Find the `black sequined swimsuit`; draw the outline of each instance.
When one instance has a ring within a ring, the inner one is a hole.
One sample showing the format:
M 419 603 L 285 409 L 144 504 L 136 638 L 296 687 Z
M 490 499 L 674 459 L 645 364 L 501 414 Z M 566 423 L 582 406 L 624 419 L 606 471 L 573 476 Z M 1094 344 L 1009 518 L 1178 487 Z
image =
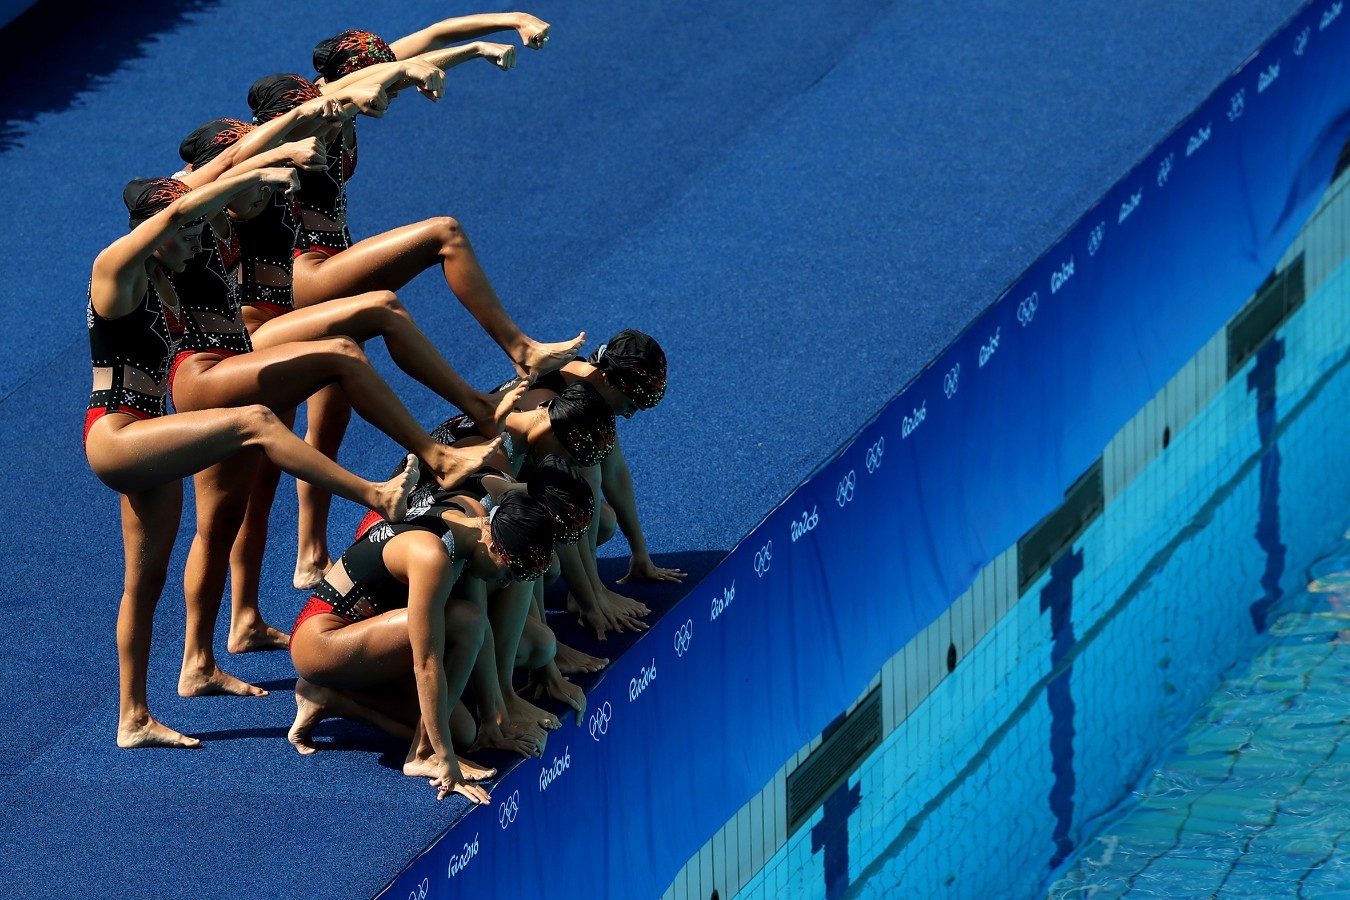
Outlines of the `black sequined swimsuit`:
M 87 317 L 94 382 L 89 398 L 84 432 L 86 440 L 90 428 L 99 417 L 120 411 L 143 419 L 165 416 L 168 412 L 166 400 L 170 368 L 183 333 L 183 325 L 175 303 L 166 306 L 152 281 L 140 303 L 130 314 L 113 319 L 105 319 L 94 310 L 91 296 L 87 308 Z
M 243 258 L 240 303 L 255 306 L 279 315 L 294 309 L 293 268 L 301 227 L 302 208 L 298 194 L 286 195 L 276 191 L 270 203 L 255 218 L 234 222 Z

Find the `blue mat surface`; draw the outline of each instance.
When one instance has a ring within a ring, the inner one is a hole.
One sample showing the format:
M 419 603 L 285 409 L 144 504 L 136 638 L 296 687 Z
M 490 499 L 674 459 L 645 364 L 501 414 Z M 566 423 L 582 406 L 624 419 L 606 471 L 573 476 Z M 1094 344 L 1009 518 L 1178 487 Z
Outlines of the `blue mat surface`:
M 363 124 L 361 166 L 352 186 L 352 228 L 358 237 L 437 214 L 460 219 L 504 302 L 527 332 L 551 340 L 585 328 L 595 343 L 629 325 L 657 335 L 671 359 L 670 391 L 659 409 L 620 426 L 650 545 L 659 562 L 682 562 L 696 578 L 934 357 L 1040 253 L 1302 4 L 1289 0 L 1198 0 L 1189 4 L 970 0 L 940 5 L 788 0 L 763 11 L 717 2 L 542 3 L 530 9 L 554 25 L 554 41 L 507 74 L 478 62 L 452 72 L 441 104 L 401 97 L 385 121 Z M 158 617 L 150 701 L 159 718 L 206 741 L 202 752 L 117 751 L 114 624 L 122 557 L 115 497 L 87 471 L 78 440 L 89 381 L 83 299 L 92 259 L 126 224 L 119 189 L 129 177 L 173 172 L 180 137 L 213 115 L 244 115 L 247 84 L 268 71 L 306 71 L 313 42 L 349 26 L 397 36 L 427 24 L 425 6 L 333 0 L 322 11 L 255 0 L 151 0 L 117 12 L 81 14 L 45 1 L 3 30 L 12 100 L 0 115 L 0 155 L 11 198 L 0 210 L 0 244 L 10 275 L 0 286 L 6 326 L 0 334 L 0 460 L 13 475 L 0 514 L 21 541 L 0 559 L 0 672 L 9 693 L 0 738 L 0 886 L 10 895 L 60 892 L 105 896 L 372 895 L 450 820 L 454 809 L 397 772 L 402 749 L 367 729 L 335 722 L 319 728 L 325 752 L 302 759 L 285 744 L 294 674 L 284 654 L 223 659 L 229 671 L 273 690 L 267 699 L 179 699 L 174 692 L 183 631 L 180 571 L 191 531 L 185 526 Z M 508 372 L 506 362 L 431 272 L 401 292 L 413 314 L 469 381 L 487 386 Z M 262 604 L 270 621 L 287 627 L 304 598 L 290 587 L 294 493 L 281 491 Z M 386 438 L 358 422 L 343 447 L 343 463 L 365 474 L 383 473 L 400 454 Z M 440 421 L 445 409 L 376 353 L 377 364 L 425 422 Z M 336 507 L 332 543 L 342 547 L 360 511 Z M 667 606 L 689 588 L 651 590 Z M 353 867 L 348 850 L 358 840 L 365 859 Z

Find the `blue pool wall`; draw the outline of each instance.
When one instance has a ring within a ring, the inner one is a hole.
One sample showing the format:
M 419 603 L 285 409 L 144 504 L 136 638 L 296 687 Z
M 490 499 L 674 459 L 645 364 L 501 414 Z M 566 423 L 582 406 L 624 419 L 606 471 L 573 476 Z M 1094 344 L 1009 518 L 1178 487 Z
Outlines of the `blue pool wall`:
M 890 658 L 942 615 L 988 564 L 1052 509 L 1116 434 L 1230 318 L 1272 270 L 1322 197 L 1350 127 L 1350 26 L 1338 3 L 1311 3 L 1093 209 L 875 419 L 794 492 L 624 658 L 590 694 L 590 720 L 574 742 L 516 770 L 495 788 L 493 806 L 467 814 L 394 880 L 382 896 L 488 891 L 508 877 L 518 882 L 526 854 L 540 876 L 603 845 L 611 859 L 643 861 L 593 871 L 590 878 L 547 885 L 548 896 L 660 896 L 696 852 L 873 680 Z M 585 829 L 557 830 L 565 809 L 644 809 L 644 814 L 600 816 Z
M 832 813 L 830 800 L 794 833 L 750 857 L 753 875 L 738 881 L 724 865 L 705 880 L 696 857 L 667 894 L 673 900 L 708 896 L 715 885 L 743 900 L 912 896 L 962 898 L 1041 896 L 1065 847 L 1096 856 L 1109 849 L 1083 844 L 1097 824 L 1151 769 L 1151 763 L 1219 682 L 1222 671 L 1247 659 L 1259 638 L 1251 611 L 1268 599 L 1299 595 L 1309 563 L 1345 530 L 1350 487 L 1343 450 L 1350 440 L 1350 282 L 1350 178 L 1341 175 L 1276 269 L 1302 264 L 1309 297 L 1254 358 L 1229 376 L 1227 329 L 1223 329 L 1114 437 L 1102 455 L 1105 510 L 1072 545 L 1070 591 L 1057 587 L 1053 568 L 1018 595 L 1015 548 L 997 558 L 945 614 L 885 666 L 875 682 L 887 704 L 888 737 L 839 790 L 847 815 Z M 813 742 L 776 777 L 769 790 L 723 831 L 735 835 L 700 852 L 740 863 L 739 832 L 772 807 L 783 778 L 819 744 Z M 1071 593 L 1071 611 L 1058 630 L 1047 601 Z M 1267 415 L 1253 387 L 1273 375 L 1274 402 Z M 848 875 L 842 885 L 830 883 L 830 852 L 842 859 Z M 949 642 L 960 649 L 960 662 L 950 674 L 941 663 Z M 1078 896 L 1083 884 L 1066 885 L 1064 896 Z

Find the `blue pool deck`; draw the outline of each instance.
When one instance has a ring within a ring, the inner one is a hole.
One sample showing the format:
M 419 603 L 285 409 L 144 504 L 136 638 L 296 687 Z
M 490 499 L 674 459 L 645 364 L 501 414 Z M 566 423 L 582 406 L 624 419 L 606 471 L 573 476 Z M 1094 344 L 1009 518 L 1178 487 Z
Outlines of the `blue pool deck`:
M 1296 2 L 964 2 L 940 5 L 794 0 L 745 19 L 745 7 L 721 3 L 562 4 L 547 0 L 529 10 L 554 24 L 554 41 L 506 74 L 471 65 L 450 75 L 451 94 L 436 107 L 405 97 L 384 121 L 362 128 L 361 167 L 352 187 L 352 227 L 359 237 L 433 215 L 457 215 L 507 306 L 530 333 L 554 338 L 586 328 L 595 343 L 625 326 L 656 334 L 671 359 L 671 388 L 661 408 L 621 426 L 625 453 L 636 475 L 644 528 L 656 558 L 703 574 L 942 351 L 1040 255 L 1303 4 Z M 115 501 L 84 465 L 77 430 L 89 379 L 83 309 L 90 260 L 125 224 L 119 188 L 128 177 L 171 173 L 179 139 L 207 117 L 243 114 L 246 85 L 267 71 L 304 70 L 314 41 L 349 26 L 398 36 L 427 24 L 423 5 L 336 1 L 315 10 L 251 0 L 161 0 L 127 9 L 81 10 L 46 0 L 3 30 L 14 97 L 0 119 L 0 156 L 11 192 L 0 225 L 8 276 L 0 286 L 6 321 L 0 354 L 1 458 L 15 475 L 0 504 L 16 543 L 0 562 L 0 672 L 12 698 L 0 727 L 0 888 L 13 895 L 373 896 L 461 812 L 395 772 L 401 749 L 364 729 L 334 723 L 319 732 L 332 749 L 302 760 L 285 745 L 294 675 L 284 655 L 225 659 L 225 667 L 272 690 L 263 700 L 181 700 L 173 694 L 182 637 L 181 571 L 191 504 L 157 621 L 150 699 L 162 719 L 206 741 L 200 753 L 124 753 L 113 748 L 116 661 L 112 638 L 122 561 Z M 408 307 L 469 382 L 498 382 L 504 362 L 431 273 L 401 292 Z M 304 597 L 288 588 L 294 499 L 282 489 L 262 608 L 275 625 L 288 625 Z M 358 423 L 343 448 L 343 463 L 367 475 L 390 468 L 390 442 Z M 438 422 L 444 412 L 375 351 L 376 363 L 421 419 Z M 332 517 L 334 545 L 359 515 L 345 506 Z M 682 589 L 653 590 L 663 606 L 698 588 L 694 578 Z M 659 816 L 617 801 L 604 814 Z M 581 737 L 569 724 L 550 751 Z

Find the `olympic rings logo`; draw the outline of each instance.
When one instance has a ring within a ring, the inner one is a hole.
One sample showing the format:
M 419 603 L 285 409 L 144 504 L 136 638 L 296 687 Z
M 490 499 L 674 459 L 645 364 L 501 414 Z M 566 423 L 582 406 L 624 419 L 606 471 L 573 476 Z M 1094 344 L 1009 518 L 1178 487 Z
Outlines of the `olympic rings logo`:
M 865 458 L 866 468 L 869 474 L 873 474 L 880 466 L 884 452 L 884 435 L 871 447 L 867 450 Z
M 612 719 L 612 706 L 607 700 L 589 719 L 589 731 L 594 741 L 599 741 L 601 736 L 607 733 L 608 727 Z
M 1092 231 L 1089 238 L 1088 248 L 1091 256 L 1095 256 L 1100 249 L 1104 239 L 1105 233 L 1105 221 L 1098 224 Z
M 958 363 L 944 376 L 944 393 L 947 398 L 951 399 L 957 391 L 959 386 L 960 364 Z
M 772 554 L 772 542 L 770 539 L 763 548 L 756 553 L 754 559 L 754 569 L 758 577 L 762 578 L 770 569 Z
M 418 886 L 408 894 L 408 900 L 426 900 L 429 890 L 429 879 L 424 878 Z
M 1033 292 L 1030 296 L 1025 299 L 1019 304 L 1017 312 L 1017 319 L 1023 327 L 1028 326 L 1033 320 L 1039 305 L 1039 299 L 1038 292 Z
M 674 647 L 678 657 L 682 657 L 685 652 L 689 649 L 692 639 L 692 617 L 676 631 L 674 638 Z
M 856 483 L 856 475 L 854 470 L 850 470 L 837 487 L 836 498 L 838 505 L 842 508 L 854 499 Z
M 499 808 L 499 823 L 504 830 L 516 821 L 519 809 L 520 794 L 518 790 L 513 792 L 509 799 L 501 804 Z

